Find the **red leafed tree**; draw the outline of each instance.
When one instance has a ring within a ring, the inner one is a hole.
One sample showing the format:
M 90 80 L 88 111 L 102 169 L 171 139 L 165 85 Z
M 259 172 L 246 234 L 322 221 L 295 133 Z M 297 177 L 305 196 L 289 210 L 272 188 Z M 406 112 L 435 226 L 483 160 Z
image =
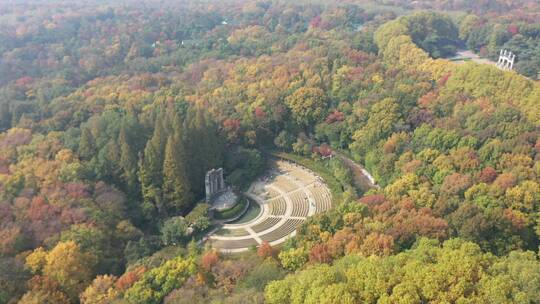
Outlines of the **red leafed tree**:
M 491 167 L 486 167 L 480 172 L 479 177 L 478 177 L 480 181 L 486 183 L 490 183 L 494 181 L 497 177 L 498 174 L 497 173 L 495 169 Z
M 519 33 L 519 28 L 514 24 L 510 24 L 509 26 L 508 24 L 507 30 L 510 34 L 515 35 Z
M 528 221 L 524 214 L 518 211 L 513 210 L 509 208 L 508 208 L 504 210 L 503 214 L 504 218 L 508 219 L 511 224 L 515 229 L 520 230 L 526 227 Z
M 437 99 L 438 95 L 436 92 L 428 92 L 428 93 L 419 98 L 418 103 L 419 106 L 425 108 L 426 108 L 431 104 Z
M 333 112 L 328 115 L 325 121 L 326 123 L 330 124 L 336 122 L 340 122 L 344 120 L 344 113 L 337 110 L 334 110 Z
M 264 241 L 260 246 L 257 251 L 258 256 L 262 258 L 264 258 L 273 257 L 275 252 L 271 245 L 270 245 L 268 241 Z
M 371 207 L 382 204 L 386 199 L 384 195 L 382 194 L 374 194 L 370 195 L 366 195 L 361 198 L 360 198 L 359 202 L 364 204 L 370 207 Z
M 260 107 L 256 107 L 254 111 L 255 115 L 257 119 L 264 119 L 266 116 L 266 114 L 264 110 Z
M 431 208 L 423 208 L 419 210 L 414 209 L 410 210 L 401 209 L 395 210 L 396 214 L 387 218 L 386 222 L 392 223 L 387 232 L 389 234 L 393 237 L 394 241 L 399 245 L 408 243 L 419 235 L 427 237 L 441 239 L 447 236 L 448 223 L 443 219 L 432 216 Z
M 325 244 L 318 244 L 313 246 L 309 254 L 309 261 L 315 263 L 330 263 L 332 260 L 330 252 L 327 245 Z
M 67 197 L 68 196 L 73 199 L 79 200 L 84 198 L 88 198 L 89 196 L 88 190 L 88 186 L 82 183 L 78 182 L 74 182 L 72 183 L 68 183 L 64 185 L 64 189 L 66 190 Z
M 25 77 L 20 78 L 16 80 L 16 85 L 20 86 L 25 87 L 32 83 L 33 82 L 33 78 L 29 76 L 25 76 Z
M 337 258 L 344 255 L 346 246 L 352 241 L 353 241 L 356 235 L 350 228 L 346 228 L 336 232 L 332 238 L 327 242 L 329 252 L 333 258 Z
M 318 154 L 323 157 L 327 157 L 332 155 L 332 150 L 330 146 L 326 144 L 322 144 L 322 145 L 313 148 L 313 152 Z
M 234 141 L 238 138 L 240 129 L 240 121 L 236 119 L 232 119 L 228 118 L 223 121 L 223 129 L 227 135 L 228 139 L 232 141 Z
M 444 86 L 450 77 L 451 75 L 451 73 L 448 73 L 444 75 L 438 80 L 437 84 L 440 86 Z
M 219 256 L 217 252 L 218 251 L 212 250 L 204 254 L 201 258 L 201 266 L 205 271 L 210 272 L 215 265 L 219 262 Z
M 511 173 L 502 173 L 495 179 L 494 184 L 495 188 L 497 188 L 503 191 L 507 189 L 508 188 L 513 187 L 516 183 L 516 177 Z
M 376 255 L 389 255 L 393 252 L 394 242 L 393 237 L 389 235 L 377 233 L 370 233 L 365 239 L 360 247 L 360 251 L 363 255 L 367 256 Z
M 310 27 L 316 28 L 320 26 L 321 24 L 322 19 L 320 15 L 315 17 L 310 21 Z
M 462 194 L 471 184 L 470 177 L 467 175 L 456 173 L 452 173 L 445 178 L 441 188 L 443 193 L 450 194 L 450 195 L 455 194 Z
M 120 277 L 118 279 L 115 284 L 116 284 L 116 286 L 120 291 L 124 291 L 131 287 L 134 283 L 138 281 L 146 271 L 146 267 L 141 266 L 126 272 Z

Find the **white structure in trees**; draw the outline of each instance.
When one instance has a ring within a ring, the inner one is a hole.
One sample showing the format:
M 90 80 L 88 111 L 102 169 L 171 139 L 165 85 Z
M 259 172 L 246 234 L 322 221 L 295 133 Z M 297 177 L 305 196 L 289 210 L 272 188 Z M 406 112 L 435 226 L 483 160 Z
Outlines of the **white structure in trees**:
M 223 168 L 213 169 L 207 172 L 205 177 L 206 199 L 208 203 L 213 199 L 215 195 L 225 190 L 226 190 L 223 177 Z
M 499 58 L 497 63 L 497 67 L 500 69 L 509 71 L 512 70 L 516 55 L 509 51 L 501 49 Z

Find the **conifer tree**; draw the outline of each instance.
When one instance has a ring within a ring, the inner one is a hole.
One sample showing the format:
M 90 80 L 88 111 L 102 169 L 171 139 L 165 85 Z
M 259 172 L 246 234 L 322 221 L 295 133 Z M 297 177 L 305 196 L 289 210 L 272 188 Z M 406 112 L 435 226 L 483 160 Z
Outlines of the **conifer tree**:
M 128 140 L 126 132 L 123 126 L 120 131 L 118 140 L 118 144 L 120 148 L 120 167 L 122 171 L 121 176 L 124 186 L 128 193 L 137 193 L 138 188 L 137 177 L 137 161 L 131 145 Z
M 119 146 L 115 140 L 110 139 L 105 146 L 98 151 L 96 157 L 92 159 L 93 166 L 97 178 L 102 179 L 110 183 L 120 184 L 119 175 L 120 177 L 120 170 L 119 163 L 120 159 Z
M 138 164 L 139 170 L 139 180 L 141 187 L 141 192 L 143 199 L 142 207 L 141 207 L 143 215 L 148 220 L 154 217 L 158 211 L 156 201 L 157 194 L 157 190 L 152 183 L 151 172 L 147 166 L 146 159 L 148 155 L 145 148 L 145 153 L 146 157 L 143 157 L 141 153 L 139 156 L 139 160 Z
M 158 207 L 161 195 L 159 190 L 161 177 L 161 167 L 162 165 L 159 161 L 158 153 L 150 141 L 149 140 L 144 151 L 144 156 L 140 156 L 139 165 L 139 181 L 140 181 L 143 199 L 143 212 L 147 219 L 152 218 L 156 212 L 159 212 Z
M 164 123 L 160 118 L 156 119 L 153 135 L 151 138 L 146 144 L 143 155 L 139 155 L 139 179 L 143 200 L 142 212 L 147 219 L 151 219 L 157 215 L 166 216 L 166 211 L 163 205 L 162 193 L 161 189 L 163 180 L 163 157 L 166 141 L 166 136 L 164 128 Z
M 154 132 L 150 141 L 151 144 L 155 150 L 158 154 L 158 162 L 163 162 L 163 155 L 165 147 L 167 140 L 167 134 L 166 125 L 168 121 L 167 119 L 163 119 L 157 118 L 155 124 L 154 128 Z
M 8 102 L 0 102 L 0 131 L 3 131 L 10 128 L 11 124 L 11 116 L 10 107 Z
M 150 186 L 161 187 L 162 183 L 163 154 L 165 149 L 166 137 L 164 130 L 163 122 L 158 119 L 155 124 L 154 132 L 151 139 L 148 141 L 144 150 L 144 156 L 141 163 L 141 171 L 144 171 L 144 176 L 141 176 L 141 183 L 146 187 Z
M 207 171 L 220 166 L 222 162 L 222 154 L 221 141 L 217 134 L 217 129 L 215 125 L 207 119 L 203 109 L 197 109 L 189 116 L 193 117 L 188 124 L 188 136 L 189 144 L 186 146 L 189 159 L 189 167 L 190 179 L 193 184 L 193 191 L 200 196 L 204 193 L 204 178 Z
M 163 167 L 163 174 L 164 178 L 163 187 L 163 197 L 169 210 L 175 212 L 182 212 L 188 209 L 192 199 L 191 188 L 187 177 L 185 163 L 185 155 L 182 138 L 179 130 L 177 129 L 174 135 L 170 136 L 168 139 L 165 151 L 165 157 Z
M 84 128 L 82 131 L 79 147 L 79 154 L 83 160 L 89 160 L 93 157 L 94 157 L 97 151 L 96 152 L 96 147 L 94 139 L 92 134 L 89 128 Z

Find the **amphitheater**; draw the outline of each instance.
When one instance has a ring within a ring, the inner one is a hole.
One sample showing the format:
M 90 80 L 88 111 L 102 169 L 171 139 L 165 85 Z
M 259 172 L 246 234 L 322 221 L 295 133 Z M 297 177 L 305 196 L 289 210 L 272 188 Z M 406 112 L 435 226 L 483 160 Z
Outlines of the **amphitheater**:
M 245 194 L 261 206 L 261 212 L 253 220 L 239 224 L 225 224 L 220 231 L 210 235 L 208 241 L 211 246 L 223 252 L 239 252 L 248 250 L 253 246 L 257 246 L 267 240 L 273 246 L 284 242 L 289 238 L 295 235 L 297 227 L 303 223 L 307 217 L 330 209 L 332 204 L 330 191 L 324 182 L 316 174 L 305 168 L 290 162 L 280 160 L 274 162 L 272 170 L 253 183 Z

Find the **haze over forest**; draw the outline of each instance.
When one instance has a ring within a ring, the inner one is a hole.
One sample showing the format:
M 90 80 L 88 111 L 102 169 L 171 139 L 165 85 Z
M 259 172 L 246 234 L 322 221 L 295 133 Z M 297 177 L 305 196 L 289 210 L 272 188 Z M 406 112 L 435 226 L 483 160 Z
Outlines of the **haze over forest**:
M 384 0 L 273 1 L 239 0 L 135 0 L 115 1 L 20 0 L 0 2 L 0 304 L 49 304 L 312 303 L 491 303 L 540 304 L 540 2 L 533 0 L 428 1 Z M 514 53 L 513 61 L 500 61 L 501 50 Z M 209 170 L 223 168 L 224 182 Z

